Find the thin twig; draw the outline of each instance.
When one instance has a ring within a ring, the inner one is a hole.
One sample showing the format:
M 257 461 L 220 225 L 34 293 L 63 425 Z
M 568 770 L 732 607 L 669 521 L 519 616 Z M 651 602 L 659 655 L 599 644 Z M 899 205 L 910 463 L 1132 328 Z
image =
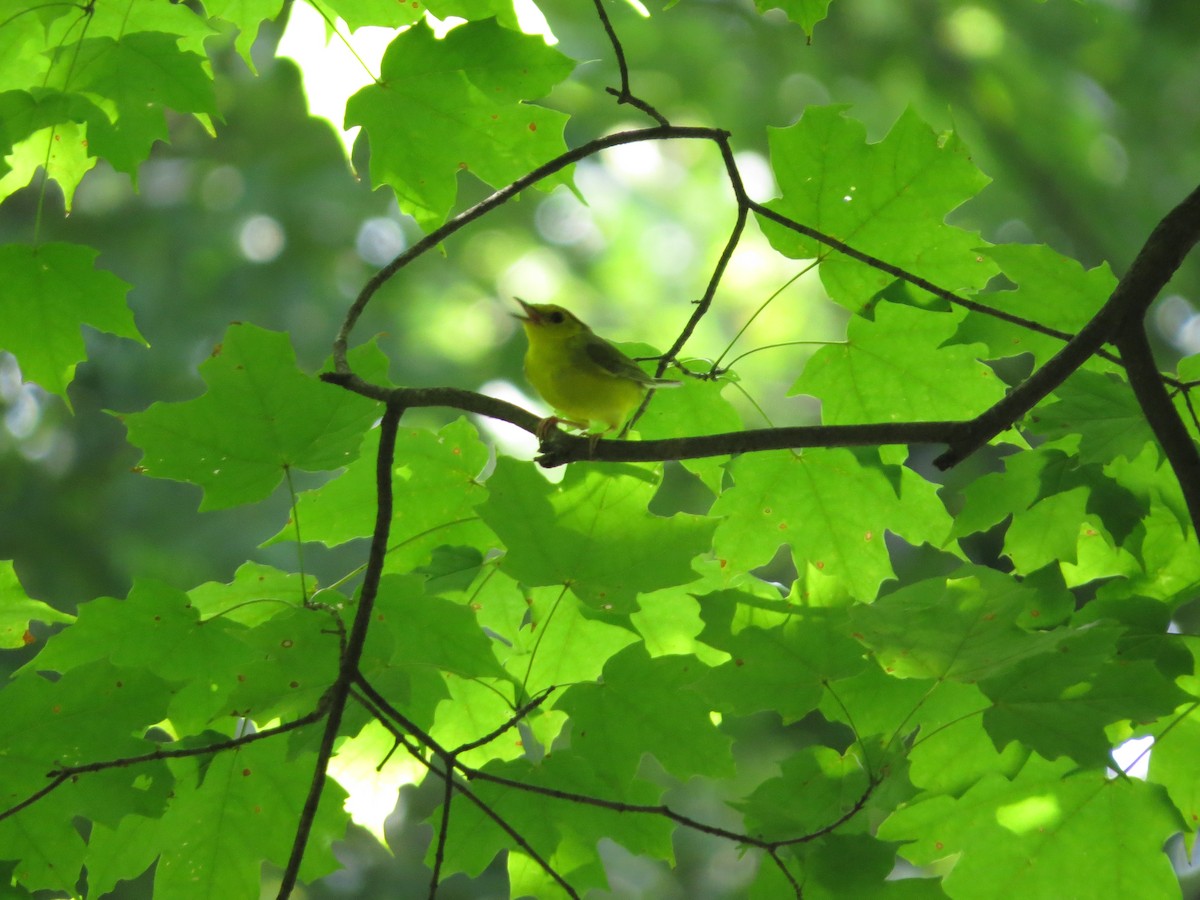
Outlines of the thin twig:
M 325 705 L 323 701 L 311 712 L 300 718 L 284 724 L 245 735 L 192 748 L 161 749 L 138 755 L 69 766 L 61 766 L 46 774 L 52 781 L 18 803 L 0 812 L 0 822 L 20 812 L 65 783 L 85 774 L 93 773 L 167 759 L 179 759 L 213 754 L 239 748 L 252 743 L 287 733 L 320 720 L 325 714 Z
M 465 785 L 453 780 L 454 768 L 463 768 L 454 758 L 454 754 L 446 749 L 389 703 L 361 676 L 356 683 L 358 690 L 354 695 L 409 754 L 426 766 L 432 773 L 444 778 L 457 791 L 474 804 L 512 839 L 516 845 L 562 887 L 569 897 L 579 900 L 579 895 L 558 871 L 509 823 Z M 435 769 L 415 745 L 406 736 L 403 731 L 413 734 L 443 762 L 444 770 Z
M 484 746 L 518 725 L 522 720 L 546 701 L 557 687 L 552 685 L 532 700 L 519 708 L 510 718 L 487 734 L 480 738 L 463 744 L 451 751 L 455 758 L 464 753 Z
M 403 268 L 467 225 L 516 196 L 524 190 L 578 161 L 611 147 L 648 140 L 681 139 L 712 140 L 723 133 L 719 129 L 662 125 L 650 128 L 616 133 L 590 141 L 547 162 L 455 216 L 398 255 L 369 280 L 351 306 L 334 342 L 333 359 L 335 371 L 342 374 L 350 373 L 346 356 L 350 334 L 362 313 L 378 289 Z
M 431 876 L 428 896 L 430 900 L 436 900 L 444 860 L 450 822 L 451 811 L 454 794 L 454 782 L 452 766 L 447 766 L 443 773 L 444 785 L 441 823 L 438 830 L 437 842 Z
M 775 864 L 793 888 L 794 895 L 798 900 L 802 900 L 803 896 L 802 886 L 795 878 L 782 860 L 777 848 L 770 848 L 766 850 L 768 856 Z
M 670 124 L 667 118 L 646 101 L 635 95 L 631 91 L 628 67 L 623 47 L 613 27 L 601 0 L 594 0 L 594 5 L 602 25 L 613 49 L 619 72 L 620 88 L 616 89 L 609 87 L 606 91 L 616 97 L 619 104 L 631 105 L 645 113 L 663 127 Z

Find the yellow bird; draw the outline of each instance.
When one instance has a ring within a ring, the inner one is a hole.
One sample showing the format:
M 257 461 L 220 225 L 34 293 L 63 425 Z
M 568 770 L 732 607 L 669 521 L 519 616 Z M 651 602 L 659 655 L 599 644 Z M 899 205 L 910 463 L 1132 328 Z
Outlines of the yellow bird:
M 514 314 L 523 324 L 528 341 L 523 367 L 528 381 L 567 424 L 586 429 L 595 421 L 607 426 L 603 433 L 617 430 L 639 404 L 648 388 L 678 387 L 681 382 L 650 377 L 632 360 L 564 308 L 548 304 L 530 304 L 516 297 L 525 315 Z M 556 422 L 552 418 L 538 428 L 539 437 Z

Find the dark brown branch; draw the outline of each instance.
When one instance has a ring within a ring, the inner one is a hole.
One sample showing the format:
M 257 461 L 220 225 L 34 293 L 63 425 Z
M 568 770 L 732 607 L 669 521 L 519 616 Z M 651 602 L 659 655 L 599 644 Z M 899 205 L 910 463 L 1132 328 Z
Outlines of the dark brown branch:
M 719 129 L 661 126 L 610 135 L 564 153 L 455 217 L 396 257 L 367 283 L 349 311 L 333 347 L 335 372 L 321 377 L 368 396 L 383 397 L 389 390 L 369 384 L 351 374 L 346 358 L 348 335 L 375 292 L 401 269 L 463 227 L 530 186 L 578 160 L 611 146 L 648 140 L 683 139 L 712 140 L 720 148 L 738 204 L 738 220 L 699 305 L 660 366 L 660 370 L 677 354 L 708 307 L 739 238 L 748 210 L 951 303 L 1068 342 L 1061 352 L 996 406 L 972 422 L 969 430 L 957 424 L 953 442 L 944 437 L 920 438 L 919 442 L 952 442 L 952 449 L 938 458 L 938 464 L 946 469 L 1011 425 L 1094 352 L 1120 364 L 1120 360 L 1101 348 L 1111 336 L 1113 312 L 1105 313 L 1120 295 L 1144 292 L 1133 288 L 1155 278 L 1155 265 L 1168 264 L 1172 273 L 1188 247 L 1179 248 L 1197 228 L 1186 213 L 1196 194 L 1165 218 L 1106 305 L 1076 337 L 965 298 L 791 219 L 747 198 L 725 132 Z M 601 452 L 591 458 L 636 461 L 687 458 L 693 455 L 715 455 L 742 450 L 775 449 L 784 443 L 752 444 L 728 449 L 695 449 L 684 444 L 639 454 Z M 515 406 L 473 395 L 462 409 L 506 420 L 529 430 L 527 421 L 540 421 Z M 576 450 L 561 452 L 556 449 L 541 458 L 542 465 L 555 465 L 589 457 Z M 407 397 L 402 401 L 411 405 L 458 405 L 452 403 L 430 402 L 428 395 Z M 1160 246 L 1175 247 L 1175 251 L 1147 252 Z M 460 392 L 457 399 L 467 399 L 469 392 Z M 792 446 L 822 446 L 818 442 Z M 436 389 L 449 397 L 450 389 Z
M 782 873 L 792 887 L 794 893 L 794 897 L 798 900 L 802 900 L 803 896 L 803 891 L 801 885 L 792 874 L 785 864 L 778 852 L 778 848 L 770 848 L 766 850 L 768 856 Z
M 822 425 L 752 429 L 701 436 L 641 441 L 600 440 L 593 448 L 587 438 L 552 431 L 542 443 L 537 463 L 548 468 L 579 460 L 586 460 L 629 463 L 689 459 L 771 450 L 836 447 L 953 443 L 964 423 L 943 421 L 830 426 Z
M 1140 322 L 1150 305 L 1200 237 L 1200 190 L 1199 186 L 1158 224 L 1102 308 L 1059 352 L 1029 378 L 991 408 L 975 419 L 948 451 L 934 461 L 939 468 L 946 469 L 963 460 L 1020 419 L 1100 348 L 1106 341 L 1115 339 L 1124 323 Z
M 1124 360 L 1131 387 L 1144 414 L 1179 482 L 1195 533 L 1200 535 L 1200 453 L 1165 389 L 1153 357 L 1143 321 L 1138 320 L 1125 325 L 1115 339 Z
M 555 429 L 544 438 L 538 462 L 544 467 L 553 467 L 579 460 L 618 462 L 650 462 L 709 457 L 756 451 L 818 447 L 872 446 L 892 444 L 954 444 L 966 423 L 950 421 L 928 422 L 795 426 L 646 441 L 603 440 L 596 442 Z M 450 387 L 389 389 L 370 384 L 355 376 L 324 372 L 322 379 L 378 400 L 413 407 L 446 407 L 475 413 L 509 422 L 535 435 L 541 418 L 513 404 L 470 391 Z
M 441 822 L 438 831 L 434 862 L 431 873 L 430 884 L 428 896 L 430 900 L 436 900 L 437 893 L 444 861 L 450 823 L 450 818 L 455 786 L 452 767 L 448 767 L 443 774 L 444 786 Z
M 328 693 L 328 717 L 315 764 L 307 798 L 298 820 L 289 858 L 283 873 L 277 897 L 286 900 L 294 888 L 327 776 L 327 770 L 351 688 L 355 680 L 365 644 L 385 559 L 392 515 L 392 476 L 395 444 L 399 421 L 405 408 L 397 403 L 389 403 L 382 419 L 376 469 L 377 510 L 370 551 L 358 605 L 340 664 L 337 679 Z

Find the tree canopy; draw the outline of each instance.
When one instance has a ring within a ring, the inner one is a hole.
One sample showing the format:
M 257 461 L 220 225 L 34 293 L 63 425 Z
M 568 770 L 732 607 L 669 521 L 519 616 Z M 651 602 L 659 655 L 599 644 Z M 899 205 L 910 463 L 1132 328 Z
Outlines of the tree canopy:
M 1195 18 L 1155 4 L 750 0 L 500 0 L 0 3 L 0 507 L 0 896 L 23 897 L 945 897 L 1182 896 L 1200 810 L 1200 685 L 1197 681 L 1200 489 L 1196 291 L 1200 206 Z M 677 390 L 652 392 L 619 439 L 555 428 L 522 377 L 516 297 L 564 305 Z

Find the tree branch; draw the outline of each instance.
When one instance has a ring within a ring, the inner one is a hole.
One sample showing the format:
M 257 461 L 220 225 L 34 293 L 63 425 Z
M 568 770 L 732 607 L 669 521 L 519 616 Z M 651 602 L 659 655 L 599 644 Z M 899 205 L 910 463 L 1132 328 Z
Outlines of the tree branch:
M 565 879 L 517 830 L 471 790 L 453 779 L 454 768 L 462 768 L 452 752 L 443 747 L 426 732 L 406 717 L 383 697 L 360 675 L 355 683 L 361 694 L 355 694 L 356 698 L 393 736 L 408 753 L 427 767 L 429 771 L 445 779 L 448 792 L 451 786 L 474 804 L 511 838 L 515 844 L 561 886 L 568 896 L 579 900 L 578 894 Z M 401 728 L 414 735 L 442 761 L 443 770 L 436 769 L 402 732 Z
M 602 440 L 593 443 L 589 438 L 554 429 L 542 439 L 538 464 L 548 468 L 579 460 L 615 462 L 650 462 L 708 457 L 756 451 L 820 447 L 871 446 L 894 444 L 953 444 L 967 423 L 951 421 L 797 426 L 747 430 L 698 436 L 642 441 Z M 513 404 L 471 391 L 449 387 L 417 388 L 381 388 L 355 376 L 323 373 L 321 379 L 389 404 L 401 404 L 407 407 L 447 407 L 499 419 L 536 435 L 541 418 Z
M 966 458 L 1020 419 L 1100 348 L 1103 343 L 1117 337 L 1120 328 L 1127 323 L 1140 323 L 1150 305 L 1200 237 L 1200 190 L 1199 186 L 1181 203 L 1165 216 L 1152 232 L 1131 266 L 1097 314 L 1053 357 L 1030 377 L 995 405 L 972 421 L 949 450 L 934 461 L 939 468 L 947 469 Z
M 289 859 L 283 873 L 277 897 L 286 900 L 294 888 L 327 776 L 327 770 L 351 688 L 357 676 L 385 561 L 392 514 L 392 476 L 395 445 L 399 421 L 404 411 L 404 406 L 394 402 L 388 404 L 380 428 L 380 441 L 376 465 L 376 518 L 368 561 L 358 605 L 340 664 L 337 679 L 328 693 L 328 717 L 317 756 L 306 802 L 298 820 Z
M 1126 363 L 1126 371 L 1133 391 L 1144 414 L 1179 482 L 1195 533 L 1200 535 L 1200 453 L 1165 389 L 1155 364 L 1143 321 L 1130 322 L 1115 339 Z
M 350 307 L 334 342 L 333 357 L 335 372 L 346 373 L 350 371 L 346 356 L 349 337 L 360 316 L 378 289 L 402 269 L 467 225 L 505 203 L 524 190 L 576 162 L 610 147 L 649 140 L 686 139 L 713 140 L 726 133 L 714 128 L 661 125 L 656 127 L 616 133 L 590 141 L 547 162 L 455 216 L 398 255 L 369 280 Z
M 638 97 L 631 92 L 628 67 L 622 44 L 617 36 L 601 0 L 593 0 L 599 19 L 611 44 L 618 67 L 620 80 L 620 89 L 606 88 L 607 92 L 616 97 L 618 103 L 631 105 L 650 116 L 661 125 L 666 126 L 670 125 L 669 120 L 647 102 Z
M 357 698 L 411 755 L 422 761 L 435 774 L 452 781 L 453 772 L 457 771 L 470 780 L 479 780 L 555 799 L 606 809 L 613 812 L 660 816 L 689 829 L 763 850 L 782 868 L 791 883 L 797 884 L 777 855 L 780 848 L 812 841 L 834 831 L 860 813 L 883 779 L 871 777 L 866 787 L 856 801 L 832 822 L 812 832 L 797 837 L 771 840 L 709 824 L 678 812 L 665 805 L 632 804 L 519 781 L 465 765 L 457 759 L 458 751 L 449 751 L 391 704 L 371 686 L 365 678 L 360 675 L 355 684 L 363 695 Z M 401 729 L 413 735 L 444 763 L 445 772 L 434 768 L 404 735 Z M 462 791 L 491 816 L 489 807 L 455 781 L 454 788 Z M 555 875 L 546 863 L 541 863 L 550 874 Z M 542 702 L 543 696 L 529 706 Z M 531 851 L 523 842 L 521 848 Z M 518 716 L 509 721 L 514 724 Z

